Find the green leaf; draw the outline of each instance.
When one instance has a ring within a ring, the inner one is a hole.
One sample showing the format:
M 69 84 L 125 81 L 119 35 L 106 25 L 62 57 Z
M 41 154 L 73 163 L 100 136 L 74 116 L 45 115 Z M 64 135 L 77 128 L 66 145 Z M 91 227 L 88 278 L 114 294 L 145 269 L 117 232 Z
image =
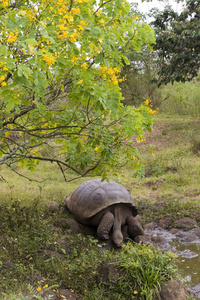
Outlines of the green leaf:
M 102 52 L 100 53 L 96 56 L 95 61 L 96 64 L 100 63 L 103 59 L 103 53 Z

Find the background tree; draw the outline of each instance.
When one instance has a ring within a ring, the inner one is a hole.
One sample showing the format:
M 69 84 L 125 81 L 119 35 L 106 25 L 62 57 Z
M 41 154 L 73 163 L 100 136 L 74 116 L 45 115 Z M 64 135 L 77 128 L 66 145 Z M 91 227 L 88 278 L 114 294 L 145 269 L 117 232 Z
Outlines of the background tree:
M 151 130 L 153 110 L 145 104 L 138 108 L 132 107 L 124 107 L 121 103 L 122 97 L 119 86 L 122 60 L 128 62 L 125 53 L 131 45 L 135 51 L 140 51 L 144 44 L 152 44 L 154 40 L 154 33 L 150 26 L 141 22 L 130 10 L 130 5 L 125 1 L 117 0 L 101 1 L 83 0 L 54 0 L 20 1 L 3 0 L 0 5 L 0 26 L 1 30 L 0 43 L 0 164 L 5 164 L 15 171 L 24 165 L 33 170 L 40 161 L 56 162 L 67 181 L 72 176 L 64 171 L 71 169 L 77 176 L 83 176 L 91 172 L 107 177 L 106 171 L 129 162 L 135 170 L 140 168 L 141 164 L 138 152 L 131 139 L 133 134 L 141 141 L 144 135 L 144 130 Z
M 166 7 L 164 11 L 157 14 L 153 23 L 156 34 L 156 43 L 153 48 L 157 51 L 160 60 L 160 69 L 159 73 L 160 77 L 157 81 L 159 84 L 177 81 L 185 82 L 191 80 L 197 76 L 200 68 L 200 4 L 199 0 L 190 0 L 186 2 L 186 7 L 180 14 L 176 12 L 170 7 Z
M 130 64 L 124 66 L 122 69 L 121 75 L 127 79 L 119 84 L 120 85 L 124 99 L 122 102 L 126 105 L 140 106 L 142 102 L 146 99 L 151 99 L 151 103 L 155 109 L 156 108 L 159 107 L 161 100 L 161 96 L 160 91 L 157 86 L 157 84 L 152 82 L 157 75 L 158 69 L 158 58 L 157 53 L 152 51 L 148 48 L 144 49 L 139 53 L 134 52 L 136 51 L 131 51 L 127 54 Z

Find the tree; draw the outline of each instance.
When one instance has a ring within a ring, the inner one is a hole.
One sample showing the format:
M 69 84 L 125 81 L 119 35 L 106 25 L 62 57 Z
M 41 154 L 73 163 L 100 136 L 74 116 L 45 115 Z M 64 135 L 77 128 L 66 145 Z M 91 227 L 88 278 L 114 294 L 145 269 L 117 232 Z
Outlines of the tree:
M 180 14 L 173 11 L 171 7 L 166 7 L 164 11 L 157 14 L 153 23 L 156 34 L 156 43 L 153 48 L 157 50 L 160 60 L 160 72 L 159 70 L 160 77 L 158 81 L 159 84 L 177 81 L 185 82 L 191 80 L 197 76 L 200 68 L 200 4 L 199 0 L 187 0 L 185 9 Z
M 130 6 L 126 1 L 116 0 L 101 1 L 85 0 L 33 0 L 29 1 L 13 0 L 2 0 L 0 7 L 1 16 L 0 21 L 1 32 L 0 41 L 0 148 L 0 164 L 5 164 L 15 171 L 20 167 L 25 166 L 33 170 L 40 161 L 49 161 L 57 164 L 61 170 L 66 181 L 73 177 L 65 175 L 70 170 L 79 177 L 91 173 L 100 174 L 106 178 L 106 171 L 117 167 L 129 162 L 135 170 L 141 166 L 139 154 L 131 139 L 133 134 L 141 141 L 144 136 L 144 130 L 151 130 L 152 124 L 152 115 L 154 111 L 145 103 L 140 108 L 130 107 L 124 107 L 121 102 L 122 98 L 119 86 L 122 61 L 128 62 L 125 53 L 131 45 L 135 51 L 140 51 L 144 44 L 152 44 L 154 40 L 154 33 L 150 26 L 141 22 L 130 10 Z
M 130 63 L 129 65 L 125 65 L 122 69 L 121 75 L 126 76 L 126 80 L 120 83 L 120 85 L 124 99 L 122 102 L 126 105 L 130 105 L 139 106 L 146 99 L 151 99 L 151 103 L 153 107 L 158 108 L 161 102 L 161 98 L 160 91 L 156 83 L 152 83 L 152 81 L 157 75 L 158 69 L 157 64 L 158 58 L 156 52 L 152 51 L 148 48 L 144 48 L 139 54 L 134 51 L 130 51 L 127 55 L 128 59 L 129 59 Z

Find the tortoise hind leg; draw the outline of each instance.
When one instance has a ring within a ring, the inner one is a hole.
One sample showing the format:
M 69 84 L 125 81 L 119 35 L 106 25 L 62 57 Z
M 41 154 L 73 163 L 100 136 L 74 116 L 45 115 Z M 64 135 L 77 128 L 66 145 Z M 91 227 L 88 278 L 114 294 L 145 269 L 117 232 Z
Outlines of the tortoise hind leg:
M 114 216 L 111 212 L 107 212 L 102 218 L 98 226 L 97 231 L 98 238 L 104 240 L 108 240 L 109 238 L 109 233 L 114 223 Z
M 127 217 L 126 221 L 128 226 L 128 232 L 129 236 L 133 239 L 137 236 L 140 235 L 144 235 L 144 231 L 142 227 L 138 221 L 132 216 L 128 216 L 130 217 Z

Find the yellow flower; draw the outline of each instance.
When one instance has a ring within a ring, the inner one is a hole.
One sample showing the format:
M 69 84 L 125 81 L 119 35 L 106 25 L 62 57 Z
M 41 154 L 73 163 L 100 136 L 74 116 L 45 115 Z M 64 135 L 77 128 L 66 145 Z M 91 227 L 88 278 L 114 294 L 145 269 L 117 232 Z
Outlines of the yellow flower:
M 96 146 L 94 149 L 94 151 L 96 151 L 100 148 Z
M 146 104 L 144 105 L 148 105 L 150 102 L 147 98 L 144 103 Z
M 10 132 L 8 131 L 7 132 L 6 130 L 5 135 L 7 138 L 10 134 Z
M 1 76 L 0 79 L 0 81 L 3 81 L 5 78 L 5 76 Z
M 52 56 L 48 56 L 44 54 L 43 54 L 43 60 L 48 64 L 46 65 L 50 65 L 49 66 L 55 63 L 55 57 L 51 55 Z
M 84 21 L 82 21 L 81 20 L 80 25 L 84 26 L 88 25 L 88 22 Z
M 86 69 L 87 69 L 87 64 L 83 63 L 81 66 L 81 68 Z
M 83 80 L 80 80 L 76 83 L 78 84 L 82 84 Z
M 40 292 L 41 291 L 41 287 L 38 287 L 37 290 L 38 291 Z
M 3 71 L 8 71 L 8 69 L 6 65 L 3 67 Z
M 72 42 L 76 42 L 76 38 L 78 35 L 79 34 L 75 32 L 73 33 L 69 36 L 69 41 Z
M 8 35 L 7 42 L 15 42 L 17 40 L 18 34 L 19 33 L 15 33 L 12 32 L 8 33 L 9 37 Z
M 1 81 L 1 86 L 6 86 L 7 84 L 4 80 L 2 83 Z
M 81 26 L 83 25 L 78 25 L 77 28 L 79 31 L 83 31 L 85 29 Z
M 60 30 L 63 31 L 68 31 L 68 28 L 62 24 L 58 25 L 57 25 Z
M 2 3 L 2 4 L 4 7 L 8 6 L 9 3 L 8 0 L 3 0 Z
M 80 59 L 76 57 L 74 57 L 70 60 L 73 64 L 74 63 Z
M 80 9 L 78 8 L 72 8 L 71 10 L 74 15 L 76 14 L 80 14 Z

